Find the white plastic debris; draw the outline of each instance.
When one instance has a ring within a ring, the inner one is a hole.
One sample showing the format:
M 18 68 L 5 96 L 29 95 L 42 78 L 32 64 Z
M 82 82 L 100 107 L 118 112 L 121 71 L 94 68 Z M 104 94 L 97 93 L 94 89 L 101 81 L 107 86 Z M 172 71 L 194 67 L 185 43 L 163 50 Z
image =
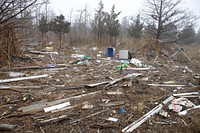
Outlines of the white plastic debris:
M 44 112 L 49 112 L 55 110 L 56 110 L 69 106 L 71 104 L 68 102 L 66 102 L 61 104 L 55 105 L 50 107 L 44 108 Z

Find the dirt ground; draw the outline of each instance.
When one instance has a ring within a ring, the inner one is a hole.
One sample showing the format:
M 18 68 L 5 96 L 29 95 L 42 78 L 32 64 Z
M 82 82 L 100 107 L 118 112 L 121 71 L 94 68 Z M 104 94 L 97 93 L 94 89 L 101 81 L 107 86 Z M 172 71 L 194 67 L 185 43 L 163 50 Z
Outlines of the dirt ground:
M 173 94 L 183 93 L 198 92 L 200 89 L 198 80 L 194 78 L 194 75 L 199 74 L 200 66 L 200 46 L 180 46 L 184 49 L 184 53 L 192 60 L 190 61 L 180 52 L 176 55 L 176 59 L 161 54 L 161 56 L 148 58 L 144 55 L 145 51 L 133 52 L 133 57 L 141 60 L 145 65 L 150 66 L 152 69 L 145 71 L 125 71 L 116 67 L 125 63 L 123 61 L 116 58 L 106 58 L 105 48 L 83 47 L 77 47 L 65 48 L 58 55 L 52 54 L 35 54 L 28 52 L 32 50 L 39 51 L 53 51 L 49 45 L 48 47 L 34 46 L 29 46 L 29 49 L 23 49 L 23 58 L 13 58 L 13 65 L 9 68 L 1 68 L 0 75 L 0 80 L 14 78 L 8 75 L 13 72 L 21 73 L 25 77 L 48 74 L 48 77 L 3 83 L 0 82 L 0 124 L 4 124 L 17 125 L 12 131 L 3 131 L 1 132 L 32 133 L 119 133 L 128 125 L 140 118 L 167 98 Z M 169 103 L 165 105 L 162 110 L 168 113 L 167 117 L 157 114 L 153 115 L 132 132 L 139 133 L 200 133 L 200 114 L 199 109 L 190 110 L 185 116 L 179 116 L 178 113 L 173 111 L 168 108 Z M 27 106 L 36 104 L 49 102 L 70 97 L 76 97 L 66 101 L 70 102 L 70 108 L 57 112 L 44 112 L 44 109 L 25 112 L 19 109 Z M 129 78 L 121 80 L 115 84 L 108 86 L 105 84 L 93 87 L 89 87 L 86 85 L 117 79 L 133 73 L 141 73 L 142 75 L 135 78 Z M 87 55 L 88 59 L 88 63 L 84 64 L 85 60 L 80 63 L 80 59 L 72 57 L 72 54 Z M 200 105 L 200 96 L 199 93 L 194 97 L 188 97 L 189 100 L 196 105 Z M 158 84 L 162 85 L 166 82 L 175 85 L 185 85 L 182 87 L 178 87 L 152 86 L 148 84 Z M 138 67 L 128 63 L 128 65 L 123 67 L 136 68 Z M 53 64 L 57 68 L 64 70 L 55 70 L 51 65 L 47 66 L 47 64 Z M 18 69 L 28 66 L 38 66 L 34 68 Z M 78 96 L 91 93 L 96 92 L 95 94 L 87 95 L 83 97 Z M 91 108 L 84 109 L 84 105 L 90 105 Z M 107 118 L 116 118 L 117 121 L 112 121 Z M 3 86 L 10 86 L 9 89 L 3 89 Z M 117 51 L 124 48 L 120 47 L 115 50 Z M 187 108 L 183 105 L 183 110 Z M 114 102 L 114 104 L 105 104 Z

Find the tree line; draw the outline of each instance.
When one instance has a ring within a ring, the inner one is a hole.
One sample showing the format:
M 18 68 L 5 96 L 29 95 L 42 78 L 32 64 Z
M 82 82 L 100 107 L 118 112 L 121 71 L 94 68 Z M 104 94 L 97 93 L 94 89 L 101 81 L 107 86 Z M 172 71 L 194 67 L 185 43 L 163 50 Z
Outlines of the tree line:
M 45 39 L 49 35 L 54 35 L 58 38 L 59 44 L 58 50 L 62 49 L 62 43 L 69 43 L 70 45 L 79 44 L 95 43 L 97 45 L 105 45 L 109 46 L 114 45 L 118 42 L 120 42 L 126 38 L 139 40 L 145 38 L 150 38 L 155 41 L 155 45 L 172 43 L 175 42 L 183 43 L 187 44 L 200 43 L 200 30 L 196 33 L 194 29 L 197 18 L 188 10 L 182 9 L 180 7 L 183 0 L 145 0 L 144 7 L 140 14 L 132 14 L 137 16 L 135 17 L 124 17 L 120 23 L 119 16 L 122 11 L 116 12 L 115 4 L 112 6 L 110 12 L 105 12 L 102 0 L 100 0 L 96 9 L 93 17 L 91 18 L 86 5 L 83 10 L 79 10 L 79 15 L 76 20 L 72 22 L 73 10 L 71 11 L 69 20 L 67 20 L 63 14 L 56 16 L 47 9 L 49 1 L 47 0 L 31 0 L 27 1 L 21 0 L 0 0 L 0 37 L 1 63 L 5 60 L 11 60 L 11 57 L 20 53 L 21 41 L 25 34 L 27 38 L 31 38 L 29 34 L 34 32 L 36 35 L 41 34 L 41 40 Z

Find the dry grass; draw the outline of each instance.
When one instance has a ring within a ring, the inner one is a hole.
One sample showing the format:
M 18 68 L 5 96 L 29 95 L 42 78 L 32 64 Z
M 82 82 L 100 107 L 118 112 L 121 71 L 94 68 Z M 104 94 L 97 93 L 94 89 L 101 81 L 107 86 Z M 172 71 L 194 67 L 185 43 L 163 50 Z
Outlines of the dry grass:
M 8 65 L 9 67 L 11 64 L 11 58 L 12 56 L 16 56 L 20 54 L 20 47 L 19 43 L 20 45 L 18 38 L 17 33 L 14 28 L 11 27 L 1 32 L 0 37 L 0 41 L 1 39 L 0 44 L 0 66 Z

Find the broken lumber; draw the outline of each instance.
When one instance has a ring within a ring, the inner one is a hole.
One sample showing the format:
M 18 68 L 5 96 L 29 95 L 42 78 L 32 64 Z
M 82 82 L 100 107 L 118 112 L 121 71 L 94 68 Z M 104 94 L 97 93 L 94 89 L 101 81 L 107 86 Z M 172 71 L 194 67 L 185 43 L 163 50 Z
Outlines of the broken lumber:
M 166 84 L 148 84 L 149 86 L 162 87 L 184 87 L 186 85 L 180 85 Z
M 183 52 L 183 51 L 175 42 L 174 44 L 183 55 L 190 61 L 192 60 Z
M 178 97 L 176 96 L 181 97 L 194 95 L 199 95 L 200 93 L 198 92 L 191 92 L 189 93 L 183 93 L 173 94 L 173 96 L 175 96 Z
M 111 81 L 107 81 L 98 83 L 91 84 L 87 84 L 84 86 L 90 87 L 94 87 L 105 84 L 110 82 Z
M 48 77 L 48 75 L 46 74 L 42 74 L 44 75 L 39 75 L 27 77 L 22 77 L 16 78 L 6 79 L 0 80 L 0 84 L 1 83 L 13 82 L 18 81 L 25 80 L 34 79 Z
M 160 104 L 155 107 L 147 113 L 140 118 L 129 125 L 122 130 L 122 132 L 131 132 L 141 125 L 142 124 L 152 116 L 158 113 L 163 107 L 165 105 L 169 102 L 175 98 L 172 96 L 169 97 Z
M 118 82 L 125 79 L 131 78 L 135 78 L 139 76 L 142 76 L 144 74 L 140 73 L 131 73 L 133 74 L 129 74 L 123 77 L 110 81 L 104 88 L 109 87 L 107 86 L 113 85 Z
M 115 106 L 119 106 L 125 104 L 125 102 L 123 101 L 114 101 L 116 102 L 103 103 L 98 105 L 105 107 Z
M 101 91 L 95 91 L 97 92 L 93 92 L 85 94 L 80 95 L 67 98 L 62 99 L 49 102 L 40 103 L 31 105 L 17 109 L 23 112 L 34 112 L 41 111 L 46 107 L 52 106 L 58 104 L 69 101 L 70 100 L 77 99 L 89 96 L 95 95 L 99 93 L 101 93 Z

